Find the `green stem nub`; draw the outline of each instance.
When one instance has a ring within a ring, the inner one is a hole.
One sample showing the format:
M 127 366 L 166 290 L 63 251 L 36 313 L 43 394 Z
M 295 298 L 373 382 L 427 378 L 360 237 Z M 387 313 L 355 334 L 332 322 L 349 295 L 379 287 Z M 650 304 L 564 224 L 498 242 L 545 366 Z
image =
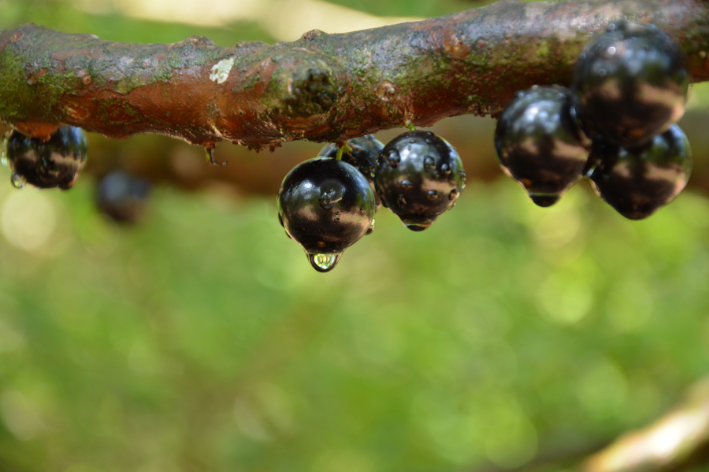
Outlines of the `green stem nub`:
M 405 123 L 405 125 L 409 130 L 413 132 L 416 131 L 416 128 L 412 121 L 408 120 Z
M 344 153 L 349 153 L 353 152 L 349 145 L 345 143 L 338 149 L 336 157 L 336 160 L 341 160 Z

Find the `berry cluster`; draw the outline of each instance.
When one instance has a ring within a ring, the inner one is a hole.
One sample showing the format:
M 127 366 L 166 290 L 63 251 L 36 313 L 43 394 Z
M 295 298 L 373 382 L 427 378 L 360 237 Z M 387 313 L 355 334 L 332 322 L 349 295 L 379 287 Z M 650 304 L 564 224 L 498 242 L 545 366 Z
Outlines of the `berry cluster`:
M 558 86 L 533 88 L 518 94 L 502 113 L 496 128 L 495 144 L 501 166 L 507 174 L 520 183 L 536 205 L 545 207 L 554 204 L 573 185 L 584 176 L 590 177 L 596 192 L 619 213 L 629 219 L 643 219 L 673 200 L 685 187 L 692 169 L 691 152 L 686 136 L 675 123 L 683 115 L 689 81 L 682 52 L 677 43 L 652 24 L 624 23 L 610 25 L 605 33 L 587 46 L 578 58 L 570 89 Z
M 465 175 L 460 158 L 454 148 L 446 141 L 430 132 L 410 131 L 399 136 L 385 146 L 371 135 L 352 139 L 340 148 L 334 144 L 327 144 L 316 158 L 303 162 L 291 170 L 283 180 L 277 199 L 279 220 L 287 235 L 303 247 L 311 264 L 317 271 L 326 272 L 334 268 L 345 249 L 373 231 L 375 213 L 381 204 L 399 216 L 406 227 L 414 231 L 422 231 L 429 227 L 437 217 L 452 207 L 465 185 Z

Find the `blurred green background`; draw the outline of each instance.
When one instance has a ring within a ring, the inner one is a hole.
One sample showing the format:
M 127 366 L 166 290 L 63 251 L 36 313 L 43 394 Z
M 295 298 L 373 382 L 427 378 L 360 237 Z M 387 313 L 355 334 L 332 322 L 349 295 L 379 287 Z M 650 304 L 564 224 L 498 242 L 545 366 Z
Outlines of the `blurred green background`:
M 434 128 L 465 154 L 469 183 L 456 208 L 423 233 L 411 233 L 386 209 L 376 214 L 377 230 L 348 250 L 333 273 L 316 274 L 297 245 L 285 237 L 276 219 L 275 189 L 291 165 L 318 152 L 321 143 L 290 143 L 270 155 L 220 145 L 217 151 L 233 160 L 224 170 L 208 168 L 199 149 L 161 137 L 143 136 L 116 143 L 91 134 L 91 171 L 69 192 L 12 189 L 6 167 L 0 173 L 0 266 L 0 472 L 222 472 L 423 472 L 510 469 L 560 470 L 577 456 L 592 452 L 626 431 L 649 423 L 676 402 L 689 384 L 709 374 L 709 203 L 699 185 L 644 222 L 625 221 L 581 183 L 551 209 L 536 208 L 513 181 L 474 169 L 490 169 L 493 120 L 460 117 L 446 120 Z M 0 29 L 32 21 L 67 32 L 92 33 L 109 40 L 170 43 L 200 33 L 225 46 L 243 40 L 290 40 L 286 27 L 275 29 L 293 1 L 211 2 L 116 0 L 74 1 L 0 0 Z M 317 18 L 323 31 L 343 18 L 355 18 L 353 29 L 401 18 L 440 15 L 482 5 L 461 0 L 389 1 L 295 2 Z M 156 184 L 142 222 L 134 227 L 118 226 L 95 210 L 93 177 L 116 165 L 154 177 Z M 684 124 L 694 146 L 698 170 L 706 167 L 706 111 L 697 92 Z M 222 172 L 249 176 L 246 182 L 219 178 Z M 402 130 L 378 134 L 385 142 Z M 296 22 L 300 33 L 312 28 Z

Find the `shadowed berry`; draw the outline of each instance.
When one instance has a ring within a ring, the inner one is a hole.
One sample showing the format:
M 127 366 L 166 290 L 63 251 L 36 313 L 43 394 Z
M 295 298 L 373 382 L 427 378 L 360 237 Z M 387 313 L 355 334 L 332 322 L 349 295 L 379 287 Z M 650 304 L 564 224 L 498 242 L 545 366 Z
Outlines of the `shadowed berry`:
M 654 136 L 665 131 L 682 116 L 687 96 L 689 79 L 683 54 L 676 42 L 653 24 L 624 23 L 610 25 L 608 31 L 590 44 L 579 56 L 573 76 L 572 87 L 577 97 L 577 106 L 584 129 L 592 138 L 599 134 L 611 143 L 628 147 L 646 143 Z
M 571 91 L 562 87 L 535 87 L 528 91 L 521 92 L 507 106 L 498 120 L 495 135 L 495 145 L 499 161 L 504 171 L 525 189 L 535 204 L 544 207 L 552 205 L 575 183 L 582 177 L 588 158 L 587 140 L 578 128 L 575 118 L 575 112 L 571 105 Z
M 64 190 L 71 188 L 77 180 L 79 172 L 85 162 L 87 155 L 87 143 L 83 132 L 79 127 L 62 126 L 53 134 L 47 142 L 43 142 L 39 139 L 26 137 L 17 131 L 12 131 L 7 139 L 6 146 L 6 157 L 13 171 L 12 179 L 13 185 L 20 187 L 25 182 L 39 188 L 53 188 L 58 187 Z
M 639 148 L 627 149 L 610 144 L 600 138 L 594 140 L 591 156 L 598 164 L 591 175 L 591 179 L 598 194 L 624 217 L 635 220 L 646 218 L 663 206 L 671 202 L 684 188 L 690 176 L 692 168 L 691 148 L 685 135 L 677 125 L 673 125 L 668 131 L 655 137 L 651 142 Z
M 320 272 L 326 272 L 334 268 L 345 249 L 353 244 L 366 234 L 370 234 L 374 223 L 375 203 L 374 194 L 366 178 L 354 167 L 348 163 L 328 158 L 314 158 L 299 164 L 288 173 L 283 181 L 277 198 L 279 215 L 279 220 L 290 237 L 303 247 L 313 267 Z
M 96 200 L 99 210 L 113 220 L 120 223 L 135 223 L 143 214 L 151 188 L 151 184 L 149 180 L 132 176 L 121 170 L 115 170 L 104 176 L 97 187 Z
M 461 161 L 456 151 L 448 142 L 431 132 L 419 131 L 412 131 L 400 135 L 386 145 L 379 156 L 375 173 L 375 184 L 383 204 L 396 214 L 408 228 L 414 231 L 426 230 L 441 214 L 455 205 L 456 200 L 465 186 L 465 175 Z
M 358 169 L 368 180 L 373 191 L 375 190 L 373 178 L 378 155 L 385 146 L 371 134 L 360 137 L 351 139 L 345 143 L 350 147 L 351 152 L 344 152 L 341 157 L 342 161 L 352 165 Z M 336 144 L 330 143 L 323 147 L 317 156 L 335 158 L 338 152 L 339 148 Z M 381 204 L 380 197 L 375 193 L 376 205 L 378 210 Z

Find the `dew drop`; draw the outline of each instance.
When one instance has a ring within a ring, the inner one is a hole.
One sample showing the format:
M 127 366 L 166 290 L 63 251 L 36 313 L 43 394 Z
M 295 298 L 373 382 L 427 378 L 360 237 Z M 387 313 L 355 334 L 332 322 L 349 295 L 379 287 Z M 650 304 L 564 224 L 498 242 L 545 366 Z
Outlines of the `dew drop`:
M 400 156 L 397 150 L 393 149 L 387 153 L 387 154 L 385 158 L 387 164 L 392 167 L 396 167 L 399 165 L 400 161 Z
M 336 266 L 340 259 L 342 253 L 337 253 L 333 254 L 306 254 L 312 266 L 316 271 L 321 272 L 328 272 Z
M 11 178 L 11 185 L 17 189 L 21 189 L 25 186 L 26 182 L 26 181 L 20 174 L 16 173 L 12 173 Z
M 3 166 L 7 166 L 9 165 L 9 161 L 8 160 L 5 156 L 4 153 L 1 158 L 0 156 L 0 162 Z
M 400 207 L 404 207 L 406 204 L 406 200 L 403 195 L 400 194 L 397 199 L 397 203 Z
M 615 55 L 616 51 L 616 48 L 613 46 L 609 46 L 607 50 L 608 55 Z
M 336 189 L 328 189 L 321 192 L 319 200 L 320 205 L 323 209 L 328 210 L 332 209 L 343 197 L 343 192 Z
M 456 188 L 455 188 L 450 192 L 449 196 L 449 200 L 452 200 L 450 201 L 457 199 L 460 194 L 460 191 Z
M 435 159 L 431 156 L 427 156 L 424 160 L 424 166 L 425 170 L 431 171 L 431 170 L 435 169 Z
M 406 188 L 412 187 L 412 183 L 408 180 L 400 180 L 396 182 L 401 186 L 406 187 L 408 187 Z
M 438 198 L 438 193 L 436 190 L 432 190 L 428 192 L 427 198 L 430 200 L 437 200 Z
M 450 169 L 448 164 L 447 163 L 443 163 L 441 166 L 441 173 L 445 175 L 447 175 L 450 173 Z
M 601 77 L 605 77 L 606 73 L 607 73 L 605 69 L 601 69 L 596 73 Z

